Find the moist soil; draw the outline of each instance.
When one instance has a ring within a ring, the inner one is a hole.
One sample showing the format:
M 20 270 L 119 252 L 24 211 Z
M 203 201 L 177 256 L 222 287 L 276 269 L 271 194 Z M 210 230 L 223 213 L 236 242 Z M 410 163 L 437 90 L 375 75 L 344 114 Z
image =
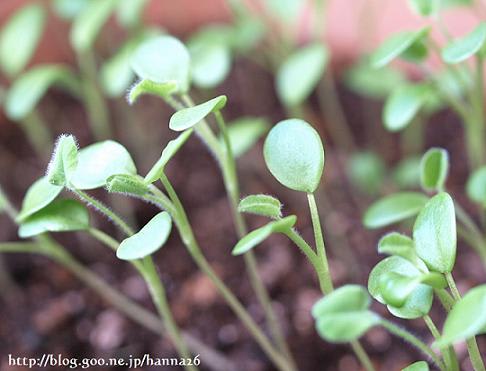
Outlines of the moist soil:
M 1 280 L 0 331 L 1 370 L 10 370 L 7 361 L 7 355 L 37 357 L 45 353 L 61 354 L 67 357 L 121 357 L 150 355 L 154 357 L 168 357 L 176 355 L 169 342 L 140 327 L 114 309 L 62 267 L 41 256 L 11 253 L 2 257 L 4 276 Z M 168 166 L 168 174 L 187 209 L 188 215 L 204 253 L 214 268 L 243 303 L 257 322 L 263 325 L 263 314 L 249 285 L 242 259 L 231 255 L 230 251 L 237 240 L 220 174 L 212 157 L 194 136 Z M 360 370 L 348 346 L 324 343 L 316 334 L 310 312 L 313 303 L 321 296 L 314 273 L 303 255 L 284 238 L 275 235 L 255 250 L 261 275 L 267 287 L 300 370 Z M 155 258 L 176 319 L 180 326 L 210 346 L 216 348 L 245 371 L 270 371 L 274 368 L 209 282 L 196 268 L 176 232 Z M 361 214 L 374 198 L 359 192 L 346 180 L 344 164 L 350 153 L 337 150 L 329 136 L 325 115 L 319 113 L 316 96 L 304 112 L 323 135 L 326 152 L 326 161 L 323 184 L 317 195 L 334 282 L 337 286 L 347 283 L 366 284 L 369 272 L 380 259 L 376 250 L 377 240 L 387 230 L 371 231 L 362 228 Z M 172 110 L 155 98 L 147 97 L 131 108 L 122 99 L 110 101 L 111 121 L 116 129 L 114 137 L 131 151 L 141 174 L 145 174 L 158 157 L 162 148 L 173 135 L 166 126 Z M 272 76 L 249 60 L 238 60 L 228 80 L 215 91 L 194 97 L 199 101 L 224 92 L 230 99 L 224 115 L 230 120 L 245 115 L 265 116 L 273 123 L 284 118 L 285 114 L 274 93 Z M 153 306 L 144 283 L 130 265 L 116 259 L 113 253 L 86 235 L 69 233 L 55 236 L 73 255 L 115 287 L 151 310 Z M 47 159 L 34 156 L 18 125 L 2 120 L 0 142 L 0 181 L 17 208 L 28 185 L 45 172 Z M 403 156 L 398 136 L 383 131 L 380 121 L 381 103 L 362 99 L 339 85 L 339 95 L 358 148 L 362 150 L 373 148 L 384 158 L 390 168 Z M 271 177 L 265 167 L 260 143 L 238 160 L 242 195 L 260 193 L 274 194 L 285 203 L 284 213 L 298 215 L 298 229 L 309 242 L 313 240 L 305 195 L 288 191 Z M 439 112 L 424 129 L 426 147 L 441 146 L 449 150 L 452 163 L 448 186 L 455 198 L 477 217 L 477 211 L 466 199 L 463 193 L 467 170 L 461 125 L 455 116 L 447 112 Z M 52 92 L 42 101 L 41 114 L 49 122 L 54 134 L 74 133 L 82 147 L 92 142 L 85 115 L 76 101 L 60 92 Z M 423 357 L 410 346 L 380 329 L 372 329 L 361 341 L 379 370 L 397 370 Z M 461 291 L 484 281 L 484 270 L 478 257 L 460 242 L 454 275 Z M 125 215 L 133 225 L 141 226 L 157 211 L 153 206 L 96 191 L 95 195 Z M 3 215 L 0 219 L 0 241 L 17 240 L 16 227 Z M 421 320 L 403 321 L 395 320 L 429 342 L 433 341 Z M 93 225 L 121 238 L 110 223 L 92 212 Z M 464 346 L 458 346 L 462 370 L 470 369 Z M 444 316 L 440 308 L 434 305 L 431 316 L 441 326 Z M 261 226 L 265 219 L 249 216 L 247 221 L 250 228 Z M 374 302 L 373 309 L 392 319 L 381 304 Z M 385 184 L 381 193 L 394 191 L 393 185 Z M 479 347 L 486 352 L 486 341 L 479 339 Z M 202 369 L 207 369 L 202 358 Z

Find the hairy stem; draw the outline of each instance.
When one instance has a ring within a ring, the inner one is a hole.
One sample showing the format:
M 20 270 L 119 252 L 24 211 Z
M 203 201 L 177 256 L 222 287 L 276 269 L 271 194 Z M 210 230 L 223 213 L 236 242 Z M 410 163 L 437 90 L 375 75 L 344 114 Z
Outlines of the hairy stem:
M 459 371 L 459 367 L 458 363 L 457 356 L 453 347 L 449 346 L 450 347 L 444 347 L 440 349 L 444 359 L 447 370 L 454 371 Z M 440 338 L 440 333 L 433 321 L 429 315 L 424 315 L 423 319 L 432 335 L 436 340 Z

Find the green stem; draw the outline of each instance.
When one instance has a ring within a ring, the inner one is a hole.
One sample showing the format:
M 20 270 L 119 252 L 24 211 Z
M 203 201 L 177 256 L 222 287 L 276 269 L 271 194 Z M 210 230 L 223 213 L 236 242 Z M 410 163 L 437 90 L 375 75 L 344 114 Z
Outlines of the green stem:
M 31 113 L 26 116 L 20 123 L 20 127 L 21 126 L 28 140 L 34 149 L 36 153 L 43 158 L 47 157 L 51 149 L 53 143 L 52 138 L 52 134 L 48 126 L 44 121 L 35 108 Z
M 101 93 L 97 82 L 98 80 L 96 62 L 93 54 L 91 50 L 78 54 L 78 62 L 82 75 L 82 86 L 84 103 L 88 114 L 92 132 L 96 140 L 100 141 L 111 137 L 112 135 L 109 120 L 109 114 L 105 99 Z
M 191 256 L 203 273 L 207 275 L 225 300 L 234 312 L 242 322 L 263 350 L 279 370 L 286 371 L 290 371 L 294 369 L 288 364 L 287 358 L 281 355 L 273 346 L 236 297 L 213 270 L 203 254 L 195 238 L 184 208 L 180 200 L 168 178 L 163 173 L 161 180 L 175 208 L 175 212 L 172 216 L 177 227 L 182 240 L 189 252 Z
M 359 341 L 355 340 L 350 343 L 350 345 L 354 352 L 356 356 L 364 368 L 368 371 L 375 371 L 375 369 L 368 355 L 362 346 Z
M 334 290 L 333 285 L 328 263 L 324 242 L 321 226 L 319 214 L 317 206 L 314 195 L 312 193 L 308 193 L 307 195 L 311 217 L 313 227 L 316 246 L 317 254 L 319 261 L 319 269 L 317 273 L 323 289 L 324 294 L 328 294 Z
M 169 335 L 180 356 L 187 359 L 191 357 L 191 354 L 182 338 L 180 331 L 173 317 L 167 298 L 166 293 L 151 256 L 143 258 L 143 269 L 142 273 L 158 311 L 163 320 Z M 189 366 L 185 366 L 185 369 L 190 370 L 197 370 L 197 367 L 191 365 Z
M 444 359 L 445 363 L 446 369 L 452 371 L 459 371 L 459 367 L 457 357 L 453 347 L 449 346 L 450 347 L 445 347 L 440 349 Z M 429 315 L 424 315 L 423 319 L 430 331 L 433 336 L 436 340 L 440 338 L 440 333 L 433 321 Z
M 485 367 L 478 348 L 477 342 L 475 337 L 472 337 L 468 339 L 467 338 L 466 342 L 470 360 L 473 367 L 475 371 L 485 371 Z M 461 300 L 461 296 L 459 290 L 458 290 L 454 279 L 451 273 L 447 272 L 445 276 L 448 283 L 449 287 L 456 302 Z
M 445 370 L 443 363 L 437 355 L 430 347 L 415 336 L 404 329 L 400 327 L 386 319 L 382 318 L 380 324 L 391 333 L 400 338 L 411 344 L 423 353 L 432 359 L 435 364 L 442 370 Z
M 285 232 L 288 238 L 302 251 L 314 268 L 316 272 L 320 265 L 319 264 L 318 256 L 316 254 L 310 246 L 294 229 L 290 229 Z M 320 288 L 323 289 L 323 287 Z
M 98 200 L 85 192 L 80 190 L 73 187 L 68 188 L 82 200 L 82 201 L 98 210 L 98 211 L 104 215 L 118 227 L 127 235 L 130 236 L 134 234 L 135 232 L 126 222 L 108 207 Z

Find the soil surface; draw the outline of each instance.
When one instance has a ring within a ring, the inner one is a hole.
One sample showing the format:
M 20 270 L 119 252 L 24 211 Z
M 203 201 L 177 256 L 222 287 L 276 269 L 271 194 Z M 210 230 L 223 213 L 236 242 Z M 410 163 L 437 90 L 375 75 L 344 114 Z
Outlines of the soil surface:
M 41 256 L 12 254 L 1 257 L 5 276 L 1 281 L 0 330 L 1 370 L 10 370 L 7 361 L 7 354 L 19 356 L 39 356 L 45 353 L 62 354 L 67 357 L 113 357 L 142 356 L 147 353 L 157 358 L 175 355 L 169 343 L 124 317 L 62 267 Z M 168 167 L 168 173 L 186 208 L 197 238 L 207 258 L 218 273 L 234 291 L 258 323 L 263 323 L 263 314 L 249 285 L 242 259 L 230 254 L 236 238 L 221 177 L 214 159 L 194 136 Z M 274 369 L 264 355 L 209 282 L 196 268 L 176 233 L 173 233 L 168 243 L 155 257 L 177 321 L 183 329 L 221 352 L 244 371 L 269 371 Z M 283 237 L 271 238 L 256 249 L 260 272 L 268 289 L 300 370 L 360 370 L 359 366 L 348 347 L 325 343 L 316 334 L 310 312 L 311 305 L 321 296 L 314 273 L 302 254 Z M 349 154 L 335 149 L 327 131 L 328 124 L 317 108 L 317 96 L 305 112 L 323 135 L 326 148 L 326 161 L 323 184 L 317 196 L 322 217 L 332 273 L 336 287 L 345 283 L 366 284 L 369 272 L 380 259 L 376 251 L 376 243 L 385 230 L 367 231 L 361 224 L 362 211 L 374 199 L 355 190 L 345 176 L 344 164 Z M 157 99 L 148 96 L 131 108 L 121 99 L 108 102 L 112 109 L 111 121 L 116 129 L 116 138 L 131 151 L 141 174 L 145 174 L 173 134 L 168 131 L 167 123 L 172 111 Z M 224 114 L 228 120 L 244 115 L 261 115 L 269 118 L 272 123 L 284 118 L 285 114 L 274 95 L 273 82 L 269 74 L 248 60 L 239 60 L 227 81 L 210 95 L 227 94 L 230 100 Z M 151 310 L 153 306 L 144 283 L 130 265 L 116 259 L 113 253 L 86 235 L 69 233 L 55 236 L 77 258 L 115 287 Z M 17 124 L 3 123 L 0 139 L 0 181 L 17 207 L 29 185 L 45 171 L 47 160 L 34 156 Z M 380 128 L 380 102 L 367 101 L 340 87 L 340 98 L 359 149 L 377 148 L 391 168 L 400 159 L 399 138 Z M 264 166 L 261 142 L 238 161 L 242 195 L 262 192 L 275 195 L 285 203 L 284 213 L 298 215 L 298 229 L 309 242 L 313 239 L 305 195 L 286 190 L 272 178 Z M 441 146 L 449 150 L 453 164 L 448 186 L 453 194 L 471 213 L 477 211 L 465 199 L 463 189 L 467 173 L 461 126 L 456 117 L 441 111 L 426 128 L 426 146 Z M 43 100 L 40 113 L 51 125 L 54 134 L 74 133 L 83 147 L 92 141 L 82 109 L 74 99 L 54 91 Z M 411 347 L 380 329 L 372 329 L 361 341 L 379 370 L 397 370 L 423 357 Z M 484 281 L 484 268 L 470 248 L 460 243 L 455 274 L 460 291 Z M 153 206 L 96 191 L 94 194 L 121 212 L 136 226 L 141 226 L 157 211 Z M 5 216 L 0 216 L 0 241 L 17 240 L 16 227 Z M 393 318 L 427 341 L 433 341 L 421 320 L 404 321 Z M 121 238 L 106 220 L 92 212 L 93 223 L 100 228 Z M 458 348 L 463 370 L 470 370 L 464 346 Z M 435 304 L 431 315 L 440 326 L 444 316 Z M 251 229 L 265 222 L 256 217 L 246 217 Z M 374 302 L 373 308 L 388 318 L 392 317 L 381 304 Z M 479 339 L 480 348 L 486 352 L 486 339 Z M 394 186 L 384 185 L 383 193 L 392 191 Z M 201 94 L 195 98 L 200 101 L 208 97 Z

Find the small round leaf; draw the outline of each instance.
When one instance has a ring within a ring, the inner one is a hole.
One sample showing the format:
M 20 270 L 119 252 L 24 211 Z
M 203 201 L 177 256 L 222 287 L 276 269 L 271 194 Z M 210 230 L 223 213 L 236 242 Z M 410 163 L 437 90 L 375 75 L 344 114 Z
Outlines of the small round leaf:
M 456 225 L 454 205 L 452 198 L 445 192 L 438 194 L 428 201 L 417 217 L 413 230 L 413 234 L 417 255 L 425 262 L 429 269 L 442 273 L 451 272 L 455 263 L 456 253 Z
M 0 65 L 2 69 L 7 75 L 12 76 L 16 75 L 24 69 L 33 55 L 43 31 L 45 22 L 45 10 L 38 4 L 32 4 L 24 7 L 19 10 L 9 18 L 0 33 Z
M 426 203 L 428 199 L 426 196 L 420 193 L 412 192 L 402 192 L 387 196 L 377 201 L 370 206 L 365 213 L 363 218 L 363 222 L 366 227 L 371 229 L 384 227 L 404 220 L 416 215 Z
M 78 154 L 78 165 L 71 179 L 71 184 L 78 189 L 84 190 L 104 187 L 108 178 L 113 175 L 122 174 L 130 174 L 135 175 L 137 172 L 135 165 L 128 151 L 120 144 L 110 140 L 95 143 L 80 150 Z
M 350 312 L 359 311 L 368 309 L 371 303 L 371 300 L 369 295 L 365 288 L 361 286 L 352 284 L 348 284 L 334 291 L 330 294 L 322 298 L 315 303 L 312 308 L 312 316 L 316 319 L 329 313 Z
M 57 186 L 50 183 L 46 177 L 42 177 L 36 181 L 29 187 L 23 200 L 21 209 L 17 219 L 18 223 L 24 220 L 29 216 L 44 208 L 57 198 L 63 189 L 63 186 Z
M 265 141 L 264 148 L 264 156 L 267 167 L 276 179 L 285 186 L 294 190 L 309 193 L 313 193 L 317 188 L 320 182 L 324 165 L 324 149 L 320 138 L 317 132 L 311 125 L 304 121 L 299 119 L 288 119 L 280 122 L 271 129 Z
M 137 75 L 142 79 L 146 79 L 161 84 L 174 81 L 177 85 L 177 92 L 184 93 L 188 91 L 190 82 L 190 58 L 189 53 L 184 45 L 176 38 L 169 36 L 161 36 L 146 41 L 139 46 L 135 51 L 131 63 L 132 67 Z
M 170 118 L 169 125 L 170 129 L 177 131 L 182 131 L 192 127 L 197 124 L 201 121 L 212 112 L 220 111 L 226 105 L 227 99 L 225 95 L 221 95 L 206 102 L 195 106 L 186 108 L 178 111 Z
M 170 215 L 164 211 L 155 216 L 137 233 L 130 237 L 122 241 L 116 253 L 117 257 L 122 260 L 134 260 L 143 258 L 152 254 L 161 248 L 167 240 L 170 234 L 172 226 L 172 221 Z
M 89 229 L 89 215 L 88 211 L 84 205 L 77 201 L 68 199 L 54 201 L 39 211 L 25 218 L 20 225 L 18 233 L 20 238 L 27 238 L 47 232 L 60 232 L 84 230 Z
M 427 191 L 442 191 L 449 171 L 449 158 L 448 153 L 445 149 L 439 148 L 431 148 L 423 155 L 421 162 L 421 180 L 422 188 Z
M 317 85 L 323 74 L 329 59 L 328 50 L 320 43 L 315 43 L 299 50 L 290 56 L 282 65 L 277 72 L 276 81 L 276 89 L 279 97 L 285 106 L 295 106 L 303 102 L 307 98 Z
M 455 304 L 449 313 L 444 324 L 442 336 L 433 346 L 440 348 L 462 341 L 464 341 L 476 335 L 485 333 L 486 327 L 486 285 L 481 285 L 472 289 L 460 300 Z
M 481 22 L 474 30 L 464 37 L 460 39 L 453 41 L 443 49 L 441 54 L 444 61 L 451 64 L 462 62 L 478 52 L 482 47 L 486 40 L 486 22 Z

